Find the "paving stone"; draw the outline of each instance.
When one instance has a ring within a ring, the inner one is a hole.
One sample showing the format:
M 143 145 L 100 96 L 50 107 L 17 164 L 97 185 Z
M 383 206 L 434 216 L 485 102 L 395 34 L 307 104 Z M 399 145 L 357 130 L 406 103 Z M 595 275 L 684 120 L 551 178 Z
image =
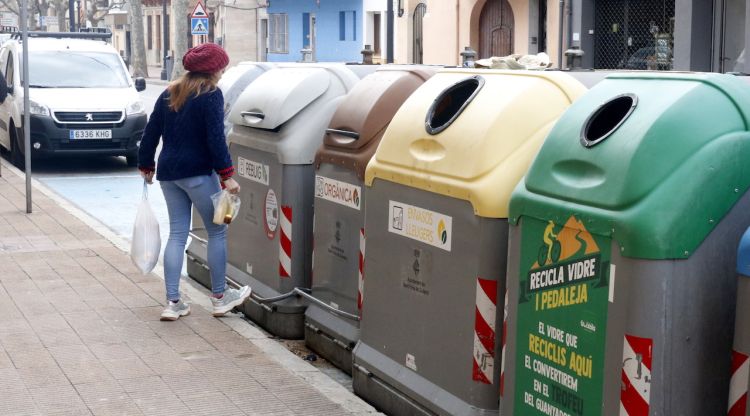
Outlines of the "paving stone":
M 137 358 L 136 353 L 125 343 L 103 343 L 99 344 L 93 343 L 88 345 L 88 347 L 95 356 L 101 360 L 133 359 Z
M 90 414 L 86 405 L 83 401 L 74 387 L 68 384 L 57 384 L 46 386 L 33 388 L 29 388 L 29 392 L 39 410 L 46 415 L 60 415 L 64 414 L 77 415 L 85 415 Z
M 25 387 L 30 390 L 37 388 L 48 388 L 53 391 L 55 386 L 69 386 L 70 382 L 59 366 L 45 366 L 43 367 L 32 367 L 20 368 L 17 370 L 22 380 Z
M 31 348 L 22 349 L 6 350 L 15 368 L 20 369 L 20 368 L 57 366 L 55 361 L 46 348 L 40 347 L 29 347 Z
M 139 358 L 125 358 L 127 359 L 107 360 L 103 360 L 102 365 L 109 370 L 110 374 L 116 379 L 138 378 L 154 374 L 152 370 Z

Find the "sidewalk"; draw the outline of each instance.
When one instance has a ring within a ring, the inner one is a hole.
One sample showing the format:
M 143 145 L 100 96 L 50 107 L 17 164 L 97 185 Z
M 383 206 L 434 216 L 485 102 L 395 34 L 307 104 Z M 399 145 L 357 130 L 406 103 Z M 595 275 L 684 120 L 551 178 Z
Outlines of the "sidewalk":
M 0 181 L 0 392 L 0 415 L 356 415 L 373 413 L 374 409 L 235 314 L 216 320 L 205 309 L 210 303 L 205 291 L 186 281 L 182 283 L 186 299 L 192 303 L 192 314 L 175 322 L 159 322 L 163 301 L 163 281 L 156 274 L 139 275 L 123 248 L 127 244 L 101 225 L 39 184 L 34 185 L 34 214 L 25 214 L 24 177 L 3 160 Z
M 147 83 L 157 85 L 161 85 L 165 86 L 168 85 L 169 81 L 161 80 L 161 72 L 162 68 L 159 66 L 150 66 L 146 69 L 148 69 L 148 75 L 149 75 L 146 79 Z

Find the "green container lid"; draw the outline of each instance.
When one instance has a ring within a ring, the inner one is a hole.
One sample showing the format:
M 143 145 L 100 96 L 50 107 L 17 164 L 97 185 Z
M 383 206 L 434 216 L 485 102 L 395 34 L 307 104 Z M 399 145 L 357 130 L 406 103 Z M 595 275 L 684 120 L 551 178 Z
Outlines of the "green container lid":
M 526 176 L 515 189 L 510 202 L 510 222 L 517 223 L 522 215 L 562 222 L 573 214 L 583 221 L 590 232 L 611 237 L 619 243 L 622 256 L 649 259 L 688 258 L 750 186 L 750 86 L 732 75 L 676 73 L 630 73 L 612 75 L 592 89 L 569 108 L 553 128 Z

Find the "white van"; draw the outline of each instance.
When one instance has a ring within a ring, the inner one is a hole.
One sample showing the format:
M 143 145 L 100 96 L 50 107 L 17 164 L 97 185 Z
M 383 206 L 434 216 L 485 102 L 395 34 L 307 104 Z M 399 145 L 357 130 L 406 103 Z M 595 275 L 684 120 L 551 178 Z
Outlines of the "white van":
M 138 145 L 147 120 L 146 111 L 137 91 L 145 90 L 145 79 L 132 80 L 122 59 L 115 49 L 105 41 L 112 34 L 90 33 L 59 33 L 31 32 L 29 36 L 29 67 L 30 131 L 33 156 L 63 154 L 126 156 L 128 165 L 136 166 Z M 19 167 L 24 164 L 23 115 L 22 45 L 19 34 L 4 44 L 0 50 L 0 71 L 4 74 L 8 87 L 8 97 L 0 106 L 0 146 L 10 151 L 12 162 Z

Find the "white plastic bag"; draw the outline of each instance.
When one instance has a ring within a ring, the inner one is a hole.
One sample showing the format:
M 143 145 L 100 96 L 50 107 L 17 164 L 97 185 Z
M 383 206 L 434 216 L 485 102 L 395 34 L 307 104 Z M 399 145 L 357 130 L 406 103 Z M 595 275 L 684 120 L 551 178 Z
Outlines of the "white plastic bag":
M 161 245 L 161 239 L 158 221 L 148 201 L 148 191 L 146 183 L 144 179 L 144 185 L 142 199 L 138 209 L 133 229 L 130 255 L 133 262 L 142 273 L 146 274 L 153 270 L 158 261 Z
M 238 195 L 228 193 L 225 189 L 213 195 L 211 197 L 213 202 L 214 212 L 213 222 L 218 225 L 225 224 L 230 224 L 237 216 L 241 205 L 241 201 Z

